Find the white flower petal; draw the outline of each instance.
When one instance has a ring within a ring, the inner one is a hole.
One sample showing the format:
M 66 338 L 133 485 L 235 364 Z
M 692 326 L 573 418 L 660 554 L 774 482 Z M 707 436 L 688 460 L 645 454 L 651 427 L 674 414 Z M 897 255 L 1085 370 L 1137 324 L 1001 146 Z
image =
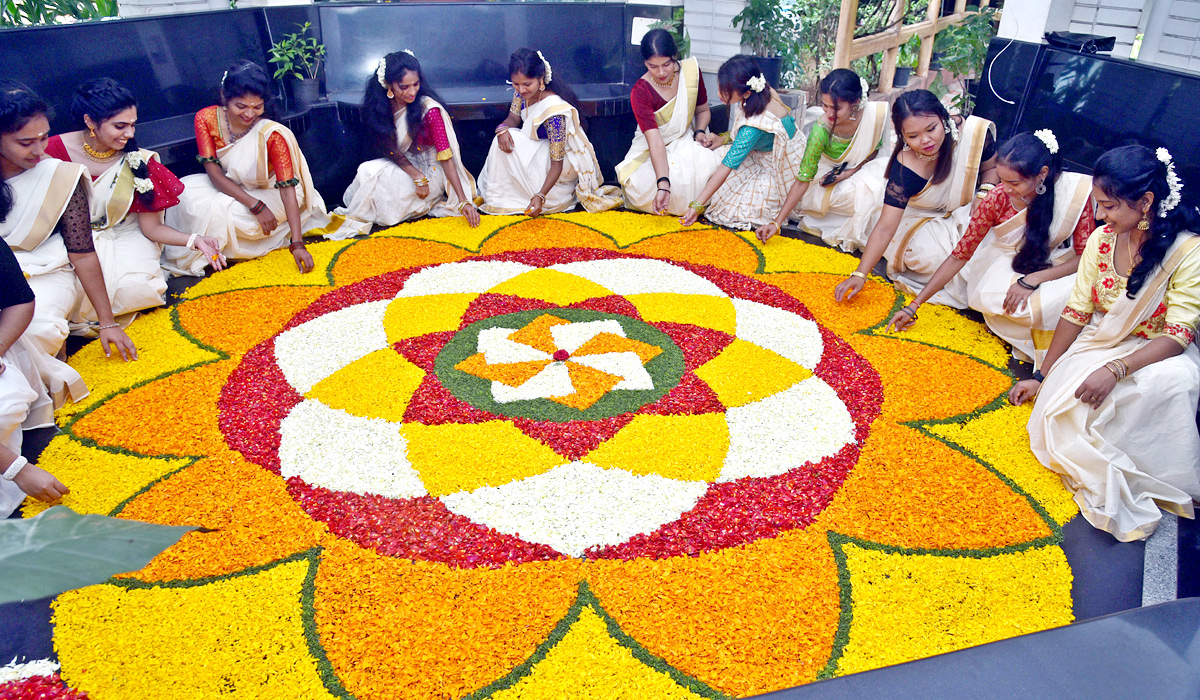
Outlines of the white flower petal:
M 300 393 L 305 393 L 322 380 L 348 364 L 374 351 L 389 347 L 383 322 L 389 300 L 355 305 L 326 314 L 284 332 L 275 339 L 275 353 L 278 365 L 288 382 Z
M 727 409 L 726 417 L 730 433 L 730 446 L 718 481 L 722 482 L 747 477 L 768 477 L 782 474 L 806 463 L 817 461 L 834 454 L 855 438 L 855 426 L 848 410 L 834 390 L 818 377 L 813 376 L 784 391 L 746 405 Z
M 697 294 L 722 297 L 728 296 L 711 282 L 677 265 L 654 259 L 609 259 L 603 260 L 584 261 L 555 265 L 549 268 L 583 277 L 604 287 L 619 295 L 650 293 L 664 293 Z
M 825 346 L 818 327 L 814 322 L 787 311 L 755 302 L 734 298 L 732 302 L 736 312 L 736 334 L 738 338 L 772 351 L 810 370 L 814 370 L 819 363 Z
M 621 377 L 623 381 L 613 387 L 613 390 L 649 390 L 654 389 L 653 379 L 645 369 L 640 357 L 636 353 L 630 352 L 595 354 L 572 357 L 570 361 Z
M 4 666 L 0 666 L 0 685 L 11 682 L 41 676 L 48 676 L 58 671 L 60 667 L 58 663 L 48 659 L 36 660 L 18 664 L 15 659 Z
M 279 451 L 281 477 L 298 476 L 309 484 L 337 491 L 379 495 L 394 498 L 411 498 L 426 495 L 426 490 L 419 476 L 407 459 L 407 440 L 400 434 L 399 425 L 382 420 L 359 417 L 331 408 L 316 400 L 306 400 L 294 408 L 280 425 L 281 441 Z
M 614 319 L 608 319 L 599 321 L 583 322 L 574 322 L 550 327 L 551 336 L 558 348 L 571 352 L 575 351 L 597 335 L 604 333 L 609 333 L 623 337 L 627 336 L 620 323 Z
M 491 387 L 493 399 L 499 403 L 508 403 L 513 401 L 566 396 L 575 393 L 568 371 L 564 363 L 555 361 L 518 387 L 511 387 L 494 380 Z
M 407 279 L 397 297 L 405 297 L 438 294 L 457 293 L 483 293 L 502 283 L 534 268 L 528 265 L 510 261 L 464 261 L 434 266 L 421 270 Z
M 508 336 L 519 329 L 495 327 L 481 330 L 478 336 L 477 351 L 483 353 L 488 364 L 501 364 L 545 360 L 550 360 L 552 355 L 527 345 L 510 340 Z
M 619 469 L 602 469 L 590 463 L 573 462 L 544 473 L 495 487 L 485 487 L 472 492 L 462 492 L 442 497 L 442 501 L 452 512 L 505 533 L 518 536 L 525 540 L 547 545 L 565 554 L 579 557 L 591 546 L 618 545 L 639 534 L 650 533 L 694 507 L 707 490 L 708 483 L 679 481 L 651 474 L 639 476 Z

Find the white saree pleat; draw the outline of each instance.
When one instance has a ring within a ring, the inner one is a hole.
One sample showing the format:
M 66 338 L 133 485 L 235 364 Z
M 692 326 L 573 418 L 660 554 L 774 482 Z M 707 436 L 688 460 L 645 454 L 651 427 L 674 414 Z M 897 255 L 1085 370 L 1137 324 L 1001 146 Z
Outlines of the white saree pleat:
M 7 368 L 0 376 L 0 443 L 19 456 L 23 440 L 22 429 L 36 427 L 28 424 L 32 407 L 38 406 L 38 413 L 45 416 L 46 396 L 36 372 L 32 372 L 32 363 L 27 350 L 20 350 L 15 346 L 3 355 Z M 12 481 L 0 480 L 0 518 L 6 518 L 13 513 L 25 498 L 24 492 Z
M 730 175 L 713 196 L 706 214 L 709 220 L 717 225 L 739 230 L 747 230 L 770 222 L 780 210 L 801 163 L 806 139 L 798 127 L 790 138 L 781 119 L 767 110 L 751 118 L 746 119 L 738 103 L 731 107 L 732 122 L 731 141 L 742 126 L 750 126 L 774 135 L 772 151 L 752 151 Z M 717 150 L 717 155 L 723 157 L 728 149 Z
M 315 188 L 307 163 L 291 131 L 279 123 L 263 119 L 238 140 L 218 150 L 221 166 L 230 180 L 244 188 L 249 195 L 263 202 L 276 218 L 278 226 L 269 234 L 264 234 L 257 218 L 241 203 L 216 189 L 205 173 L 182 177 L 185 188 L 178 205 L 167 210 L 166 224 L 179 231 L 210 236 L 220 241 L 222 253 L 231 261 L 256 258 L 286 245 L 291 233 L 280 190 L 274 187 L 276 178 L 267 171 L 267 139 L 273 134 L 280 134 L 286 141 L 296 175 L 301 181 L 294 189 L 299 207 L 302 232 L 325 228 L 330 220 L 324 202 Z M 165 246 L 162 266 L 174 274 L 201 276 L 209 262 L 202 252 L 179 246 Z
M 1200 440 L 1194 419 L 1200 395 L 1200 354 L 1192 343 L 1183 354 L 1145 366 L 1118 383 L 1097 411 L 1073 396 L 1083 380 L 1110 360 L 1125 357 L 1151 341 L 1130 334 L 1157 309 L 1163 299 L 1168 280 L 1185 256 L 1198 254 L 1197 240 L 1188 236 L 1175 244 L 1157 273 L 1146 282 L 1134 301 L 1122 295 L 1107 314 L 1097 314 L 1045 377 L 1028 424 L 1032 451 L 1043 464 L 1061 475 L 1066 486 L 1071 489 L 1084 517 L 1096 527 L 1108 531 L 1120 541 L 1142 540 L 1154 532 L 1161 518 L 1160 507 L 1185 517 L 1194 517 L 1193 501 L 1200 498 Z

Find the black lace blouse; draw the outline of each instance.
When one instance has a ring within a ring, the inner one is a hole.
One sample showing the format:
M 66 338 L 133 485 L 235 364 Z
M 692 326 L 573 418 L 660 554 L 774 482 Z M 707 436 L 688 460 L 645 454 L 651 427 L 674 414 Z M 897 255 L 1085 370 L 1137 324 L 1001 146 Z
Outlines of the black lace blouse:
M 62 235 L 68 253 L 89 253 L 95 250 L 91 224 L 90 209 L 86 191 L 82 181 L 77 187 L 69 201 L 65 210 L 59 220 L 55 230 Z
M 923 177 L 903 164 L 898 159 L 893 162 L 888 174 L 888 180 L 884 198 L 885 205 L 903 209 L 907 206 L 909 199 L 919 193 L 928 183 L 929 179 Z M 995 154 L 997 150 L 994 140 L 989 134 L 985 142 L 981 156 L 981 163 L 990 160 Z

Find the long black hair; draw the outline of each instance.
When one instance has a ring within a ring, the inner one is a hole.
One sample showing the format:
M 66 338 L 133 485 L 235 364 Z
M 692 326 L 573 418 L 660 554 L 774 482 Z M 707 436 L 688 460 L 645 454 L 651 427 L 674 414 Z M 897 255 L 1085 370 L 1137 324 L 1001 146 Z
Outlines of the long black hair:
M 678 49 L 674 38 L 670 32 L 662 28 L 657 28 L 649 31 L 644 35 L 640 43 L 641 52 L 644 62 L 656 57 L 663 57 L 678 61 Z
M 84 116 L 88 116 L 97 127 L 124 110 L 138 105 L 135 96 L 119 82 L 111 78 L 101 77 L 84 82 L 77 87 L 71 103 L 71 115 L 74 123 L 80 129 L 88 129 Z M 135 195 L 144 206 L 152 208 L 155 194 L 153 188 L 145 192 L 135 191 Z M 150 180 L 148 162 L 143 161 L 136 167 L 131 169 L 136 178 Z M 138 147 L 135 138 L 129 138 L 123 150 L 127 153 L 137 151 Z
M 755 91 L 747 84 L 752 78 L 765 76 L 759 64 L 753 57 L 744 54 L 740 54 L 732 57 L 723 63 L 718 70 L 718 84 L 721 95 L 740 94 L 749 90 L 749 94 L 742 102 L 743 113 L 748 117 L 755 116 L 764 112 L 771 99 L 770 93 L 771 87 L 768 83 L 760 93 Z
M 362 106 L 363 118 L 374 140 L 375 147 L 383 156 L 394 157 L 400 155 L 396 135 L 392 103 L 387 93 L 390 88 L 381 84 L 377 71 L 371 75 L 366 84 Z M 399 83 L 407 72 L 417 73 L 419 86 L 416 98 L 412 104 L 405 112 L 405 118 L 411 143 L 415 144 L 424 131 L 422 106 L 424 98 L 428 97 L 440 103 L 441 99 L 425 79 L 418 60 L 408 52 L 400 51 L 384 56 L 384 81 L 389 86 L 393 83 Z
M 1192 191 L 1184 184 L 1180 202 L 1164 215 L 1159 214 L 1159 206 L 1170 194 L 1167 165 L 1157 158 L 1155 152 L 1144 146 L 1132 145 L 1109 150 L 1097 160 L 1093 173 L 1093 184 L 1107 195 L 1132 207 L 1148 192 L 1153 194 L 1153 202 L 1148 213 L 1149 231 L 1139 250 L 1142 260 L 1134 267 L 1127 284 L 1127 297 L 1133 298 L 1153 271 L 1161 264 L 1166 253 L 1181 232 L 1200 233 L 1200 212 L 1197 208 Z
M 1052 154 L 1043 141 L 1030 132 L 1022 132 L 1005 141 L 999 148 L 997 154 L 998 162 L 1013 170 L 1024 179 L 1028 180 L 1036 177 L 1044 167 L 1049 171 L 1042 183 L 1045 187 L 1045 192 L 1037 195 L 1029 204 L 1026 211 L 1027 223 L 1023 244 L 1013 260 L 1012 267 L 1015 272 L 1022 274 L 1030 274 L 1050 267 L 1050 232 L 1055 206 L 1055 186 L 1062 172 L 1062 160 L 1059 154 Z
M 537 51 L 527 48 L 521 48 L 511 54 L 508 70 L 510 75 L 520 74 L 532 79 L 542 79 L 545 83 L 545 89 L 551 91 L 579 110 L 579 102 L 576 94 L 567 82 L 563 79 L 560 71 L 555 71 L 551 63 L 551 80 L 546 80 L 546 72 L 543 60 Z
M 23 84 L 12 80 L 0 80 L 0 135 L 15 133 L 26 126 L 30 120 L 40 115 L 50 118 L 52 114 L 48 104 L 35 92 Z M 14 196 L 10 186 L 6 181 L 0 179 L 0 221 L 5 220 L 11 211 L 14 204 Z
M 819 84 L 819 93 L 823 95 L 829 95 L 834 104 L 835 109 L 842 104 L 849 104 L 854 105 L 860 103 L 863 97 L 862 82 L 860 76 L 852 70 L 841 68 L 833 70 L 822 79 Z
M 220 86 L 221 105 L 226 105 L 229 100 L 248 95 L 256 96 L 262 99 L 264 108 L 263 117 L 274 118 L 274 86 L 265 69 L 260 65 L 248 60 L 240 60 L 229 66 L 223 76 Z
M 903 137 L 903 122 L 908 118 L 914 116 L 935 116 L 945 126 L 951 117 L 946 109 L 932 92 L 918 89 L 902 93 L 895 101 L 892 108 L 891 116 L 896 138 L 895 148 L 885 171 L 890 173 L 900 153 L 905 148 L 905 141 Z M 938 184 L 948 179 L 953 167 L 953 151 L 956 143 L 948 131 L 938 154 L 933 176 L 930 180 L 931 184 Z

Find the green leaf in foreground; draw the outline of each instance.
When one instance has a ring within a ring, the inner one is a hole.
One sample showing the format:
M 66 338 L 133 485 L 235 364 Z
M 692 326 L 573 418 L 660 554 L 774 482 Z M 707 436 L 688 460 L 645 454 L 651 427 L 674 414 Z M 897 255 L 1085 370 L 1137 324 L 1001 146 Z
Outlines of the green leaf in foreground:
M 104 582 L 114 575 L 138 570 L 188 532 L 202 528 L 186 526 L 167 526 L 97 515 L 81 515 L 64 506 L 55 506 L 30 519 L 9 519 L 0 521 L 0 604 L 56 595 L 65 591 Z

